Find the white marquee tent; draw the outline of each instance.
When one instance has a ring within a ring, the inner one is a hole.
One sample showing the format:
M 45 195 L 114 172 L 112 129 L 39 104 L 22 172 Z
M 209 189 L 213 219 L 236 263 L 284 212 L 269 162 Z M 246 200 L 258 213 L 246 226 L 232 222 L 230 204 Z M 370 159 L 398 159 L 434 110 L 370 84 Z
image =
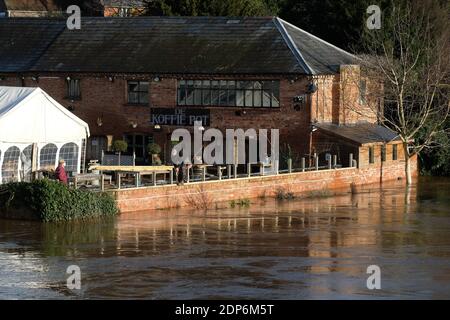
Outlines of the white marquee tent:
M 54 169 L 60 159 L 66 160 L 66 171 L 79 173 L 84 159 L 85 142 L 89 134 L 88 124 L 77 117 L 39 88 L 12 87 L 0 86 L 0 184 L 12 181 L 21 181 L 29 179 L 32 169 L 32 154 L 35 153 L 34 169 Z

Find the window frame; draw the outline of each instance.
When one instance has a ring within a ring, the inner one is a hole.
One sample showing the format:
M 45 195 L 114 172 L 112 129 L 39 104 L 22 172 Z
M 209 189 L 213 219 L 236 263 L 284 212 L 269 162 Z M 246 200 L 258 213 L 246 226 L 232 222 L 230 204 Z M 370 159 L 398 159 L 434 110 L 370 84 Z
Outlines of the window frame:
M 393 144 L 392 147 L 392 159 L 393 161 L 397 161 L 398 159 L 398 146 L 397 144 Z
M 386 145 L 382 145 L 380 150 L 380 154 L 381 160 L 382 162 L 386 162 L 387 160 L 387 147 Z
M 81 100 L 81 80 L 79 79 L 75 79 L 69 78 L 71 79 L 66 79 L 66 89 L 67 87 L 66 95 L 66 99 L 75 100 Z M 71 94 L 73 93 L 72 90 L 73 88 L 71 84 L 73 82 L 75 83 L 74 88 L 75 86 L 75 94 Z
M 150 81 L 146 80 L 128 80 L 127 79 L 126 84 L 127 105 L 148 106 L 150 101 L 149 97 L 150 93 Z M 130 91 L 130 84 L 134 82 L 138 84 L 137 85 L 138 90 L 136 91 Z M 136 93 L 137 95 L 137 102 L 130 101 L 130 93 Z M 144 90 L 140 90 L 142 83 L 146 83 L 146 87 L 147 89 L 145 92 Z M 144 94 L 145 93 L 147 97 L 146 100 L 148 101 L 143 102 L 141 101 L 142 97 L 140 96 Z
M 362 105 L 366 105 L 367 103 L 367 81 L 364 79 L 360 79 L 359 84 L 359 103 Z
M 176 95 L 177 101 L 177 106 L 186 107 L 213 107 L 236 108 L 253 108 L 276 109 L 280 109 L 280 80 L 246 80 L 224 79 L 177 79 L 177 91 Z M 269 101 L 268 106 L 263 103 Z M 259 103 L 255 104 L 256 100 Z
M 374 146 L 369 146 L 369 164 L 374 164 L 375 162 L 375 150 Z

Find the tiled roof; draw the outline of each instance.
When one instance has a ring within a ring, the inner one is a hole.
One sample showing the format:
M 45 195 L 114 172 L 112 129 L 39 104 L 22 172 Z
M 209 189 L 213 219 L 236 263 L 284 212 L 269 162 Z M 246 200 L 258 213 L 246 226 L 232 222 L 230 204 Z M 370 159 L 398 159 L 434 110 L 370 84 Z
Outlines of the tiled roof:
M 39 19 L 21 19 L 1 18 L 0 23 L 0 71 L 7 72 L 18 72 L 30 70 L 57 36 L 62 32 L 65 27 L 60 21 L 52 20 L 45 20 L 45 24 Z M 11 21 L 14 23 L 9 23 Z
M 237 74 L 324 74 L 335 73 L 334 65 L 351 63 L 354 57 L 299 29 L 295 28 L 278 18 L 270 17 L 149 17 L 115 18 L 82 17 L 81 22 L 81 30 L 67 30 L 65 20 L 37 19 L 0 19 L 0 41 L 10 45 L 0 48 L 0 72 L 21 71 L 89 72 L 166 73 Z
M 352 125 L 339 125 L 328 123 L 318 123 L 314 125 L 322 130 L 323 130 L 330 134 L 345 138 L 360 145 L 373 143 L 380 142 L 386 142 L 395 141 L 400 139 L 397 133 L 385 127 L 376 124 L 368 123 L 360 123 Z

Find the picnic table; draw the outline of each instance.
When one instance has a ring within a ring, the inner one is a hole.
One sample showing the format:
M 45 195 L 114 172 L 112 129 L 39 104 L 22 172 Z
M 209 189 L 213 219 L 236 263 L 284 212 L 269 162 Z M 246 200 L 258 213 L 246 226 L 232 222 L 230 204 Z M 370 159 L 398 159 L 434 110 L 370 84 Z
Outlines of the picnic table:
M 117 175 L 117 183 L 119 190 L 121 185 L 121 174 L 131 174 L 135 176 L 135 186 L 138 187 L 141 185 L 141 177 L 147 175 L 152 176 L 153 185 L 156 185 L 156 178 L 158 174 L 164 174 L 164 178 L 166 178 L 166 174 L 168 174 L 170 178 L 170 184 L 174 183 L 173 182 L 173 166 L 118 166 L 91 165 L 89 169 L 92 170 L 98 170 L 101 174 L 105 171 L 111 172 L 115 172 Z

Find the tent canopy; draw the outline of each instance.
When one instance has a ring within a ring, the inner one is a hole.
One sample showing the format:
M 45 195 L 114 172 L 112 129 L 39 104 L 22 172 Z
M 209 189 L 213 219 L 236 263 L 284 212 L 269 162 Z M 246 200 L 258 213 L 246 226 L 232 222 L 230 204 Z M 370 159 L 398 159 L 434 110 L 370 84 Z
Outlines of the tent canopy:
M 0 143 L 37 143 L 79 141 L 89 136 L 89 125 L 70 112 L 41 89 L 37 87 L 35 88 L 13 87 L 0 86 Z

